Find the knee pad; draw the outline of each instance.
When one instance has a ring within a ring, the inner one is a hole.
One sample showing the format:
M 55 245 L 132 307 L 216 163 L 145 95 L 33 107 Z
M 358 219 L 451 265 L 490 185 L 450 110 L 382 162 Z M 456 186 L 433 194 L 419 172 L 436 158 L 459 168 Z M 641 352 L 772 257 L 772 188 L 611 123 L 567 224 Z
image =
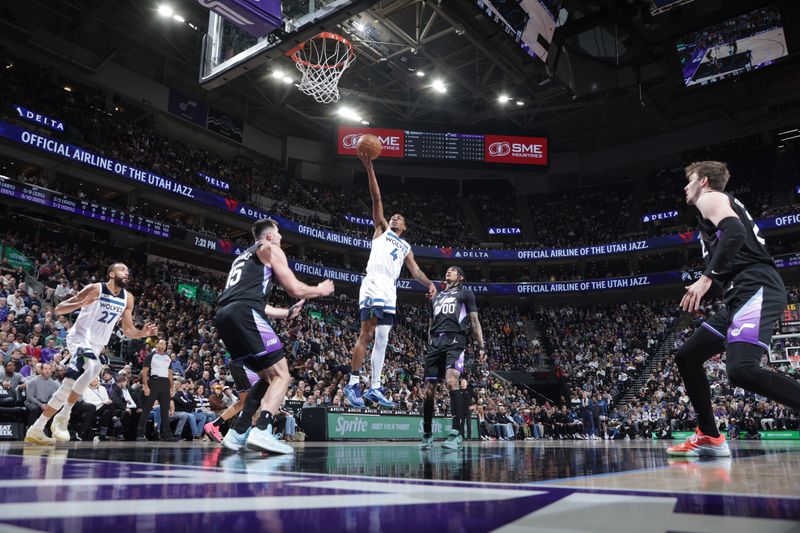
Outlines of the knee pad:
M 85 393 L 89 385 L 94 378 L 98 376 L 103 366 L 99 360 L 86 357 L 83 357 L 83 373 L 75 381 L 73 387 L 73 391 L 81 395 Z
M 49 406 L 57 410 L 61 408 L 67 401 L 71 391 L 73 390 L 74 384 L 74 380 L 67 378 L 65 378 L 62 384 L 53 395 L 51 399 L 48 403 Z
M 734 386 L 746 388 L 751 372 L 756 369 L 760 368 L 760 363 L 764 350 L 762 347 L 752 344 L 741 342 L 729 344 L 726 353 L 726 368 L 729 382 Z
M 387 325 L 378 325 L 376 327 L 374 341 L 373 352 L 381 353 L 385 353 L 386 348 L 388 344 L 389 333 L 392 327 L 393 326 Z

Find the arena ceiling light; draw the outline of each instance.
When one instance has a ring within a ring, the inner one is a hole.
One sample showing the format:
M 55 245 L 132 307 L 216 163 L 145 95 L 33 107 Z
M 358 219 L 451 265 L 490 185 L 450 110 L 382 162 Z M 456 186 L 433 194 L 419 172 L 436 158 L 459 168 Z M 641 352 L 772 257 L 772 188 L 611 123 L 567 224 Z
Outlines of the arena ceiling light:
M 415 73 L 416 76 L 422 78 L 426 76 L 425 72 L 421 70 L 417 70 Z
M 434 80 L 431 86 L 434 90 L 440 93 L 445 93 L 447 92 L 447 88 L 443 80 L 439 79 L 435 79 L 437 80 Z
M 170 18 L 175 14 L 173 9 L 170 5 L 164 4 L 160 4 L 157 9 L 159 15 L 165 18 Z
M 278 69 L 276 69 L 271 72 L 271 76 L 276 79 L 280 80 L 287 76 L 285 74 L 282 70 Z
M 337 110 L 337 114 L 341 117 L 345 119 L 360 122 L 365 121 L 358 112 L 349 107 L 345 106 L 340 106 Z
M 508 95 L 502 94 L 498 97 L 498 101 L 500 104 L 504 104 L 511 100 L 511 99 Z
M 289 84 L 293 83 L 294 79 L 290 76 L 287 75 L 282 78 L 283 83 L 288 84 Z
M 524 104 L 525 103 L 521 100 L 517 100 L 516 103 L 517 106 L 523 106 Z
M 185 18 L 183 16 L 176 14 L 175 13 L 172 17 L 176 22 L 183 23 L 185 22 Z

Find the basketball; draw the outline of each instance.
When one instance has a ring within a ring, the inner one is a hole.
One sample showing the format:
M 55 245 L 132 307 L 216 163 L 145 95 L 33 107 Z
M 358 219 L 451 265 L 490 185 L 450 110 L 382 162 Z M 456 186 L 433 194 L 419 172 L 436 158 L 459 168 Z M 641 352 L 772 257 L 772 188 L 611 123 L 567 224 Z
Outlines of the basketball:
M 376 159 L 380 154 L 382 149 L 381 143 L 377 136 L 370 134 L 363 134 L 356 145 L 357 150 L 359 153 L 363 152 L 367 154 L 370 158 L 372 160 Z

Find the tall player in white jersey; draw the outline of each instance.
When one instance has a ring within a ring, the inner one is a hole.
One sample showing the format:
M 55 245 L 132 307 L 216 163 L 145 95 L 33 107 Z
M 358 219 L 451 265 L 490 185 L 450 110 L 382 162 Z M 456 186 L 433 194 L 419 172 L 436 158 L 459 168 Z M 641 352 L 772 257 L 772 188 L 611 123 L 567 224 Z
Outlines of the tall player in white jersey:
M 108 359 L 101 354 L 116 326 L 120 320 L 123 333 L 130 338 L 142 338 L 157 334 L 157 325 L 147 323 L 141 330 L 134 326 L 132 316 L 134 297 L 125 290 L 129 280 L 128 267 L 122 263 L 114 263 L 107 269 L 108 282 L 87 285 L 77 295 L 60 303 L 55 310 L 56 314 L 65 315 L 80 309 L 79 316 L 67 334 L 67 346 L 71 355 L 68 371 L 61 385 L 45 407 L 42 414 L 26 433 L 25 442 L 43 445 L 53 444 L 57 441 L 69 441 L 68 424 L 73 405 L 81 398 L 88 386 L 99 374 Z M 53 437 L 47 436 L 44 431 L 47 421 L 55 415 L 52 428 Z
M 386 222 L 380 191 L 371 158 L 366 153 L 358 153 L 359 157 L 366 168 L 372 203 L 373 220 L 375 229 L 365 277 L 362 283 L 359 295 L 360 335 L 352 351 L 351 372 L 349 382 L 343 393 L 353 407 L 364 407 L 364 402 L 360 389 L 360 374 L 367 347 L 374 337 L 374 343 L 371 355 L 371 385 L 363 397 L 387 407 L 392 407 L 394 403 L 384 395 L 381 385 L 381 376 L 390 329 L 394 323 L 396 311 L 396 283 L 404 264 L 415 279 L 427 288 L 427 294 L 430 299 L 436 294 L 435 286 L 420 269 L 416 262 L 410 244 L 400 237 L 406 229 L 405 218 L 399 214 L 395 214 Z

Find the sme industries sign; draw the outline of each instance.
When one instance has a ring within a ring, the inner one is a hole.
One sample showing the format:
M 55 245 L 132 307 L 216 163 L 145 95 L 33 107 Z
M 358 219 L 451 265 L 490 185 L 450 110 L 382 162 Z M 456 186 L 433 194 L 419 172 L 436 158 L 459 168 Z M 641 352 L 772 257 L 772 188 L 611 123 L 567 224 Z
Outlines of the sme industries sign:
M 490 163 L 502 163 L 536 165 L 548 165 L 547 137 L 527 137 L 500 135 L 485 135 L 485 162 Z
M 338 136 L 337 151 L 338 155 L 357 155 L 356 145 L 363 134 L 370 134 L 374 135 L 380 139 L 382 147 L 381 157 L 403 158 L 405 154 L 405 134 L 404 130 L 393 129 L 346 127 L 340 127 Z

